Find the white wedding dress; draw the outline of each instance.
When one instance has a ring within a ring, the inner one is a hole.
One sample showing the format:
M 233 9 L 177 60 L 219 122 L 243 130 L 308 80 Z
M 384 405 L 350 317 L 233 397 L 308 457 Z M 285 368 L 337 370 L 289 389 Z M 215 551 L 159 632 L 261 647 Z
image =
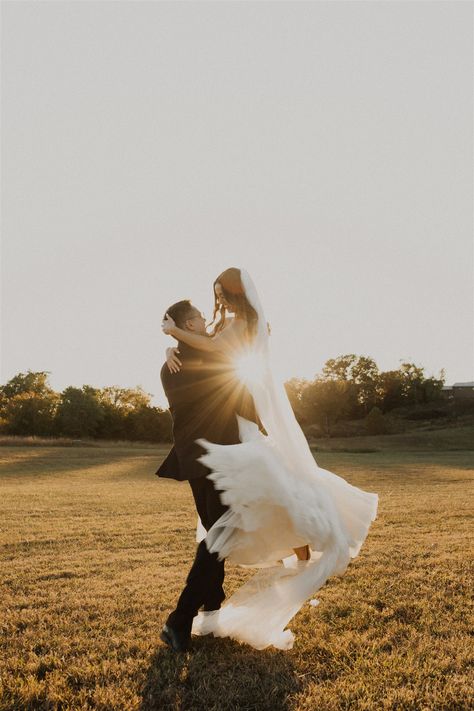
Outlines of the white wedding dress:
M 335 474 L 318 466 L 292 410 L 283 383 L 276 381 L 271 368 L 267 324 L 255 286 L 245 270 L 241 270 L 241 277 L 247 298 L 258 314 L 258 329 L 251 351 L 235 353 L 236 359 L 246 359 L 254 373 L 244 382 L 254 399 L 257 413 L 268 435 L 263 435 L 253 422 L 239 418 L 240 444 L 220 445 L 203 440 L 197 440 L 207 452 L 200 459 L 212 472 L 207 477 L 213 480 L 222 500 L 229 508 L 207 533 L 198 519 L 196 541 L 205 539 L 209 551 L 238 565 L 260 569 L 215 612 L 199 612 L 193 621 L 192 634 L 207 634 L 211 632 L 216 636 L 228 636 L 261 649 L 271 645 L 280 649 L 291 649 L 295 635 L 285 627 L 301 607 L 333 574 L 342 574 L 352 558 L 357 555 L 377 512 L 378 496 L 358 489 Z M 311 557 L 309 561 L 297 561 L 293 548 L 310 545 Z

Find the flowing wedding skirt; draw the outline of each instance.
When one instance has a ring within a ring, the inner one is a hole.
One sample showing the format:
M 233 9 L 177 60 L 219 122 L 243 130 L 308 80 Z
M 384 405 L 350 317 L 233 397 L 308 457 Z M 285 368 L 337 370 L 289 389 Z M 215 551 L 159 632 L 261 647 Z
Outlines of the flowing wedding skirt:
M 257 414 L 267 434 L 263 435 L 254 423 L 239 417 L 240 445 L 219 445 L 202 439 L 198 441 L 206 452 L 200 459 L 212 472 L 207 476 L 213 480 L 222 500 L 229 508 L 208 531 L 198 531 L 198 540 L 205 537 L 208 550 L 239 565 L 261 568 L 248 582 L 227 599 L 220 610 L 208 614 L 201 612 L 194 618 L 192 631 L 197 635 L 212 632 L 216 636 L 228 636 L 261 649 L 271 645 L 281 649 L 291 649 L 294 639 L 292 631 L 284 628 L 305 602 L 334 574 L 342 574 L 352 558 L 357 555 L 377 512 L 378 496 L 358 489 L 333 473 L 318 466 L 296 419 L 281 379 L 276 377 L 269 346 L 269 329 L 256 287 L 247 271 L 240 269 L 241 279 L 246 298 L 257 314 L 256 331 L 250 345 L 243 344 L 231 354 L 237 374 L 252 396 Z M 309 561 L 297 561 L 292 549 L 310 545 L 311 557 Z
M 259 649 L 272 645 L 280 649 L 291 649 L 295 636 L 286 626 L 305 602 L 320 589 L 331 575 L 343 573 L 352 558 L 358 554 L 377 512 L 378 496 L 358 489 L 333 473 L 317 466 L 306 442 L 296 462 L 286 456 L 288 451 L 281 448 L 282 443 L 262 434 L 254 423 L 239 417 L 240 445 L 219 445 L 201 439 L 197 441 L 207 451 L 200 459 L 212 472 L 207 477 L 213 480 L 222 500 L 229 508 L 208 531 L 198 526 L 197 541 L 205 537 L 208 550 L 238 565 L 260 568 L 252 578 L 227 599 L 220 610 L 210 613 L 199 612 L 193 623 L 192 633 L 200 635 L 212 632 L 215 636 L 228 636 Z M 311 557 L 309 561 L 297 561 L 292 548 L 310 545 Z

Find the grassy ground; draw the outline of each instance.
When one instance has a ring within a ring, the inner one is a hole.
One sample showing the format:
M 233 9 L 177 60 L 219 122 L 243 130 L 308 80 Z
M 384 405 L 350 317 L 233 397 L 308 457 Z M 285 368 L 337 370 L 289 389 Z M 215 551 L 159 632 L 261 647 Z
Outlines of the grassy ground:
M 414 426 L 411 430 L 397 434 L 370 436 L 359 436 L 340 438 L 325 438 L 312 440 L 312 447 L 315 452 L 322 451 L 347 451 L 354 452 L 366 450 L 403 451 L 472 451 L 474 447 L 474 425 L 469 423 L 456 426 L 442 427 L 426 424 Z
M 380 495 L 379 515 L 361 552 L 343 577 L 331 579 L 318 594 L 319 607 L 304 606 L 289 626 L 297 634 L 294 648 L 286 653 L 271 648 L 261 652 L 227 639 L 195 638 L 192 652 L 176 657 L 159 640 L 159 629 L 180 592 L 194 553 L 195 514 L 188 484 L 157 479 L 153 474 L 166 449 L 136 446 L 130 447 L 1 447 L 0 452 L 1 636 L 0 709 L 104 709 L 225 711 L 235 709 L 320 711 L 342 709 L 454 710 L 472 708 L 469 683 L 472 678 L 472 611 L 469 607 L 469 568 L 472 563 L 469 522 L 474 451 L 380 451 L 372 453 L 316 452 L 317 463 Z M 228 594 L 251 573 L 228 565 L 226 583 Z

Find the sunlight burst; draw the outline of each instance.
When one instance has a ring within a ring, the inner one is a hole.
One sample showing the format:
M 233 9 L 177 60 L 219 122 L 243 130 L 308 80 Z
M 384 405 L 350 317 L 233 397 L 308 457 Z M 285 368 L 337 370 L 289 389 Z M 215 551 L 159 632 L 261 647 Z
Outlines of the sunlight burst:
M 242 383 L 246 384 L 257 384 L 263 381 L 265 370 L 264 360 L 261 355 L 251 351 L 244 353 L 235 359 L 234 363 L 237 376 Z

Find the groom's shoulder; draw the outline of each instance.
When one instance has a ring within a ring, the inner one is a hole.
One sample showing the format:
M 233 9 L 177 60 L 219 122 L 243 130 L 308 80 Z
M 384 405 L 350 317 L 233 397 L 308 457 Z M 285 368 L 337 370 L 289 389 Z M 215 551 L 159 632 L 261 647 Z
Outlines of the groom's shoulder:
M 186 364 L 182 365 L 178 372 L 170 372 L 166 360 L 161 367 L 160 376 L 161 381 L 164 387 L 176 385 L 183 379 L 183 375 L 187 374 Z
M 181 355 L 181 366 L 179 371 L 171 373 L 165 360 L 161 368 L 160 375 L 161 381 L 164 387 L 175 387 L 179 385 L 184 381 L 190 381 L 199 379 L 199 377 L 203 377 L 207 369 L 213 365 L 215 360 L 212 353 L 194 350 L 191 353 L 190 349 L 186 354 Z

